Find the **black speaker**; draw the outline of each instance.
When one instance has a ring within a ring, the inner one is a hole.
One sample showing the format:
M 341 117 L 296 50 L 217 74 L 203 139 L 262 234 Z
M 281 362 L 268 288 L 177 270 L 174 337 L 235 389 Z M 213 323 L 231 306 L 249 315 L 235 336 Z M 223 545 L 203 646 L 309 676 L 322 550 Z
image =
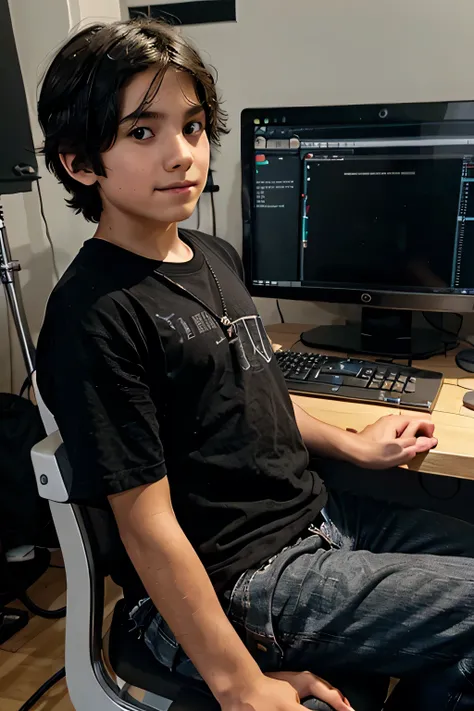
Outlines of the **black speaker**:
M 9 194 L 30 191 L 32 183 L 37 177 L 38 166 L 34 149 L 25 93 L 14 37 L 9 9 L 8 0 L 0 0 L 0 101 L 3 107 L 0 111 L 0 194 Z

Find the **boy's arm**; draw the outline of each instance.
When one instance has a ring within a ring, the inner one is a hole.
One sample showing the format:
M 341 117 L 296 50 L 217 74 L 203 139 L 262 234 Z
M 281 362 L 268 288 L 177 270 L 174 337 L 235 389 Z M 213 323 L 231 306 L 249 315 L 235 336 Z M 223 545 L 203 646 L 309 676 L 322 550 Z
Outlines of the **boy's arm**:
M 321 421 L 310 415 L 292 399 L 296 422 L 306 446 L 311 454 L 345 461 L 363 468 L 382 470 L 405 465 L 419 454 L 425 453 L 437 446 L 437 439 L 433 436 L 434 424 L 428 419 L 393 415 L 385 416 L 368 426 L 359 433 L 345 430 Z
M 168 480 L 164 478 L 158 482 L 109 497 L 123 543 L 131 560 L 151 598 L 172 630 L 177 640 L 192 661 L 222 707 L 229 711 L 267 711 L 297 711 L 301 710 L 295 691 L 288 683 L 264 676 L 225 615 L 203 565 L 177 522 L 171 504 Z

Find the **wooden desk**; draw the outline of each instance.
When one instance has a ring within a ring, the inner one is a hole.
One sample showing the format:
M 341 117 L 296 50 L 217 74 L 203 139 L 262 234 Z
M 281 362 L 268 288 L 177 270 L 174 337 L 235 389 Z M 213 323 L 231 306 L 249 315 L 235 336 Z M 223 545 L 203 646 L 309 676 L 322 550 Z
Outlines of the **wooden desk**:
M 407 468 L 427 473 L 474 480 L 474 412 L 467 410 L 463 407 L 463 397 L 466 391 L 474 388 L 474 374 L 470 375 L 456 367 L 453 352 L 446 355 L 436 356 L 431 359 L 414 363 L 418 367 L 444 372 L 445 380 L 435 408 L 431 416 L 436 426 L 436 435 L 439 440 L 438 448 L 427 454 L 416 458 Z M 378 405 L 358 403 L 348 401 L 299 395 L 294 400 L 309 413 L 319 419 L 342 428 L 352 428 L 360 430 L 380 417 L 391 413 L 415 415 L 412 411 Z M 312 350 L 299 343 L 293 346 L 302 332 L 311 328 L 315 325 L 297 324 L 279 324 L 270 326 L 267 330 L 272 341 L 286 349 L 291 348 L 302 352 Z

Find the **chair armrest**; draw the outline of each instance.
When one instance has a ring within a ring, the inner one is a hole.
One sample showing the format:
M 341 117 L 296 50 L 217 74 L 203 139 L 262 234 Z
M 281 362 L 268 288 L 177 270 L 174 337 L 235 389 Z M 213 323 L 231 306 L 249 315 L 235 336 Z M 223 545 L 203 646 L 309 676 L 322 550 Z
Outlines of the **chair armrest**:
M 31 457 L 36 479 L 39 494 L 42 498 L 60 503 L 68 503 L 71 489 L 72 472 L 60 434 L 56 431 L 34 446 L 31 452 Z

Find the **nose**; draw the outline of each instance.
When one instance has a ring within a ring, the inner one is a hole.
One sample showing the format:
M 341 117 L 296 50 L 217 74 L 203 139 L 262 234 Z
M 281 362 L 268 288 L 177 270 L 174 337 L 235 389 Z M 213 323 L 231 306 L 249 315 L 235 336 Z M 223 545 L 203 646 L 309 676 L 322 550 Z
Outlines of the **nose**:
M 178 172 L 176 171 L 186 172 L 190 169 L 194 161 L 192 150 L 190 145 L 186 138 L 182 133 L 169 138 L 165 162 L 165 170 L 169 172 Z

